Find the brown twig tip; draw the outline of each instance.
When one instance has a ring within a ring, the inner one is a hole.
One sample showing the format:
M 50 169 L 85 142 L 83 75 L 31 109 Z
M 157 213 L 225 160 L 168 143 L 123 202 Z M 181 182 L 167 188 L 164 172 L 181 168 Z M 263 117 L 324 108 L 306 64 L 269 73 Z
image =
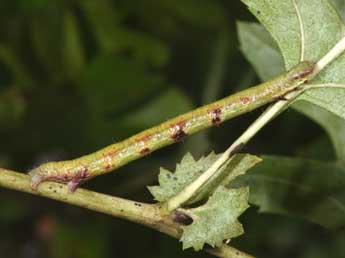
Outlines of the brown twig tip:
M 140 150 L 140 155 L 144 156 L 150 153 L 151 152 L 150 148 L 146 147 Z
M 231 158 L 233 156 L 237 153 L 241 151 L 245 145 L 244 143 L 241 143 L 235 147 L 229 154 L 229 158 Z
M 183 212 L 179 210 L 176 210 L 171 213 L 171 214 L 173 221 L 180 223 L 184 225 L 190 225 L 193 221 L 193 219 L 189 216 Z
M 303 70 L 299 71 L 298 73 L 293 75 L 293 79 L 298 80 L 306 77 L 314 73 L 316 66 L 316 64 L 311 62 L 305 62 L 300 64 L 305 64 L 307 67 Z

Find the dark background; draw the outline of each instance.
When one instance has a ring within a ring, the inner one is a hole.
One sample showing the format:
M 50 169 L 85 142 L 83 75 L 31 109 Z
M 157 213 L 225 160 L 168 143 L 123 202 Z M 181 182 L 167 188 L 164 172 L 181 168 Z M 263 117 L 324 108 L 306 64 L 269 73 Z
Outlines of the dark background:
M 190 0 L 186 1 L 166 0 L 59 0 L 1 0 L 0 5 L 0 166 L 25 172 L 45 161 L 69 159 L 92 152 L 172 117 L 225 96 L 259 82 L 253 70 L 240 52 L 236 29 L 236 20 L 255 21 L 241 1 L 217 0 Z M 0 256 L 8 258 L 51 257 L 55 258 L 130 257 L 209 257 L 203 253 L 195 253 L 190 250 L 182 251 L 181 242 L 139 225 L 54 201 L 0 188 Z M 214 150 L 221 153 L 248 124 L 265 109 L 261 109 L 191 137 L 183 142 L 163 149 L 105 176 L 99 177 L 85 184 L 86 188 L 134 200 L 154 202 L 145 186 L 155 184 L 160 166 L 172 169 L 188 150 L 197 158 Z M 234 245 L 259 257 L 328 257 L 330 250 L 339 257 L 344 257 L 343 238 L 339 232 L 332 232 L 297 218 L 257 213 L 257 207 L 251 207 L 241 218 L 247 234 L 232 241 Z M 331 146 L 323 131 L 315 124 L 293 110 L 288 110 L 260 133 L 243 151 L 255 154 L 303 155 L 308 147 L 317 143 L 330 158 L 334 155 Z

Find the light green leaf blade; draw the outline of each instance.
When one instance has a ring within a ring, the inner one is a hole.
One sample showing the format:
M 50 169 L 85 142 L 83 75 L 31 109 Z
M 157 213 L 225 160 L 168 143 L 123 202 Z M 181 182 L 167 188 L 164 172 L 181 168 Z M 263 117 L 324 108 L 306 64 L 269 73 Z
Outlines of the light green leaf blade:
M 243 52 L 246 57 L 251 63 L 253 65 L 259 76 L 263 81 L 269 79 L 273 76 L 279 74 L 279 69 L 283 69 L 283 64 L 279 65 L 280 59 L 278 48 L 274 45 L 272 40 L 270 41 L 269 33 L 260 25 L 253 23 L 242 23 L 238 23 L 239 36 Z M 329 89 L 323 89 L 318 92 L 324 92 L 323 98 L 330 93 L 330 99 L 338 92 L 337 97 L 330 102 L 324 101 L 324 99 L 318 99 L 318 104 L 312 104 L 310 101 L 311 98 L 319 98 L 319 95 L 307 95 L 305 94 L 294 103 L 293 107 L 319 124 L 326 130 L 331 139 L 337 154 L 337 158 L 342 161 L 345 161 L 344 138 L 342 132 L 345 132 L 345 121 L 333 112 L 326 111 L 331 107 L 335 110 L 344 105 L 344 101 L 343 90 Z M 270 69 L 275 65 L 281 68 Z M 265 62 L 266 66 L 261 64 Z M 304 97 L 307 96 L 307 101 Z
M 219 246 L 223 244 L 223 240 L 237 237 L 244 232 L 242 225 L 238 220 L 238 218 L 248 207 L 249 189 L 248 187 L 244 187 L 236 189 L 228 189 L 222 186 L 220 186 L 209 199 L 206 204 L 197 208 L 188 210 L 193 219 L 193 224 L 183 227 L 183 234 L 180 241 L 183 241 L 183 250 L 192 247 L 197 251 L 202 249 L 205 243 L 206 243 L 212 246 Z
M 260 21 L 270 33 L 277 43 L 284 58 L 285 65 L 287 69 L 298 63 L 302 58 L 305 60 L 317 61 L 333 47 L 344 34 L 344 26 L 339 16 L 331 4 L 326 0 L 300 0 L 286 1 L 272 0 L 268 1 L 252 0 L 242 0 L 248 6 L 250 10 Z M 345 90 L 327 89 L 329 90 L 313 90 L 305 93 L 299 98 L 320 106 L 337 115 L 345 119 Z M 342 55 L 325 69 L 312 83 L 345 83 L 345 73 L 343 73 L 345 66 L 345 56 Z M 262 64 L 268 60 L 264 59 Z
M 341 167 L 345 159 L 344 140 L 345 122 L 343 118 L 321 107 L 301 98 L 293 104 L 293 108 L 306 115 L 324 128 L 332 141 L 337 157 L 337 162 L 326 163 L 302 159 L 296 159 L 284 157 L 264 157 L 264 162 L 242 178 L 246 178 L 245 185 L 249 184 L 251 190 L 250 203 L 258 205 L 261 212 L 298 216 L 313 222 L 329 228 L 338 228 L 344 226 L 345 197 L 343 177 L 345 170 Z M 262 80 L 267 80 L 278 73 L 270 74 L 270 67 L 278 63 L 280 59 L 278 47 L 274 47 L 273 43 L 266 40 L 269 36 L 268 32 L 263 30 L 262 26 L 252 23 L 238 23 L 239 35 L 242 49 L 247 58 L 252 64 Z M 334 91 L 323 90 L 329 92 L 334 95 Z
M 212 152 L 207 157 L 201 157 L 197 162 L 189 152 L 182 159 L 181 163 L 177 164 L 176 169 L 174 173 L 162 168 L 159 175 L 159 186 L 152 186 L 148 187 L 151 193 L 157 201 L 162 202 L 166 201 L 177 194 L 197 178 L 204 172 L 218 159 L 220 154 L 217 155 Z M 208 182 L 189 202 L 189 204 L 207 198 L 218 186 L 227 184 L 238 176 L 243 174 L 248 170 L 262 160 L 256 156 L 245 154 L 247 155 L 239 154 L 235 156 L 220 169 L 210 182 Z
M 240 41 L 240 47 L 242 52 L 248 61 L 251 63 L 261 80 L 264 81 L 268 80 L 284 72 L 284 65 L 282 57 L 280 53 L 277 45 L 273 39 L 270 35 L 264 28 L 264 27 L 256 23 L 246 22 L 238 22 L 237 25 L 239 41 Z

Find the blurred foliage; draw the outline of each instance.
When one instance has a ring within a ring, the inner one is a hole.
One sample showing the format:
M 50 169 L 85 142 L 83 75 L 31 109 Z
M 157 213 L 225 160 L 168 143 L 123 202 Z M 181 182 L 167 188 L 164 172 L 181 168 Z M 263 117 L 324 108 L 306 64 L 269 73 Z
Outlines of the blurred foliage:
M 123 0 L 5 0 L 0 2 L 0 165 L 23 172 L 44 161 L 72 158 L 93 151 L 202 104 L 224 96 L 258 81 L 252 70 L 239 51 L 235 26 L 236 20 L 254 21 L 241 1 L 207 0 L 202 1 L 148 0 L 127 1 Z M 0 189 L 0 253 L 9 258 L 45 257 L 60 258 L 99 257 L 210 257 L 206 254 L 182 251 L 181 243 L 152 230 L 124 221 L 26 194 Z M 296 218 L 259 214 L 252 207 L 241 220 L 247 233 L 234 241 L 234 245 L 263 257 L 343 257 L 344 251 L 344 233 L 329 231 L 311 223 L 303 222 Z M 118 171 L 90 182 L 85 186 L 100 191 L 148 202 L 153 201 L 144 185 L 154 185 L 160 166 L 172 169 L 185 152 L 190 151 L 196 155 L 206 154 L 212 150 L 221 151 L 262 111 L 260 110 L 192 137 L 179 144 L 161 150 Z M 301 154 L 318 158 L 315 149 L 321 150 L 331 160 L 334 156 L 332 146 L 322 130 L 315 124 L 293 111 L 288 111 L 268 126 L 245 150 L 252 153 Z

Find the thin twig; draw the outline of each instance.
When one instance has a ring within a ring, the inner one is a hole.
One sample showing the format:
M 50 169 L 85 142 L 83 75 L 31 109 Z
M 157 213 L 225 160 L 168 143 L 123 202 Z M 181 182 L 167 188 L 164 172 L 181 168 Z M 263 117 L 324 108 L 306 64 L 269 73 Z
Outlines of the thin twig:
M 300 57 L 300 61 L 304 61 L 305 57 L 305 34 L 303 22 L 302 16 L 298 7 L 296 0 L 292 0 L 294 7 L 296 11 L 297 17 L 299 22 L 299 26 L 301 39 L 301 44 Z
M 175 238 L 180 238 L 182 233 L 182 226 L 173 220 L 172 216 L 166 215 L 162 212 L 162 206 L 158 204 L 148 204 L 124 199 L 78 188 L 73 195 L 69 193 L 66 185 L 52 182 L 44 182 L 37 191 L 33 191 L 30 187 L 30 177 L 24 174 L 0 168 L 0 186 L 3 187 L 28 193 L 48 198 L 78 206 L 116 217 L 121 218 L 150 227 Z M 209 249 L 205 251 L 218 257 L 241 258 L 253 258 L 253 257 L 232 247 L 225 244 L 219 248 Z
M 169 211 L 175 210 L 180 207 L 193 197 L 215 174 L 218 169 L 225 164 L 225 162 L 231 158 L 234 154 L 254 136 L 269 122 L 286 108 L 296 98 L 302 93 L 309 89 L 318 87 L 307 86 L 309 85 L 304 85 L 299 88 L 283 96 L 286 99 L 277 102 L 269 107 L 253 124 L 249 126 L 247 130 L 232 144 L 214 164 L 194 181 L 183 189 L 183 190 L 166 202 L 166 206 Z M 339 55 L 345 51 L 345 36 L 323 57 L 316 63 L 316 67 L 313 73 L 313 78 L 332 61 L 339 57 Z
M 278 114 L 282 111 L 288 106 L 290 102 L 289 100 L 296 98 L 303 91 L 299 90 L 290 93 L 285 96 L 285 100 L 278 101 L 267 109 L 259 118 L 255 120 L 239 138 L 229 147 L 215 163 L 213 163 L 211 167 L 185 188 L 175 196 L 168 200 L 166 204 L 167 209 L 170 211 L 174 210 L 180 207 L 194 196 L 214 175 L 232 156 L 238 152 L 243 145 L 244 145 L 254 136 L 270 121 Z
M 334 60 L 345 51 L 345 37 L 343 37 L 331 50 L 316 63 L 316 67 L 315 72 L 316 74 L 320 72 L 322 70 L 330 63 Z
M 333 83 L 325 83 L 321 84 L 310 84 L 303 86 L 304 91 L 310 90 L 312 89 L 329 88 L 345 89 L 345 84 Z

